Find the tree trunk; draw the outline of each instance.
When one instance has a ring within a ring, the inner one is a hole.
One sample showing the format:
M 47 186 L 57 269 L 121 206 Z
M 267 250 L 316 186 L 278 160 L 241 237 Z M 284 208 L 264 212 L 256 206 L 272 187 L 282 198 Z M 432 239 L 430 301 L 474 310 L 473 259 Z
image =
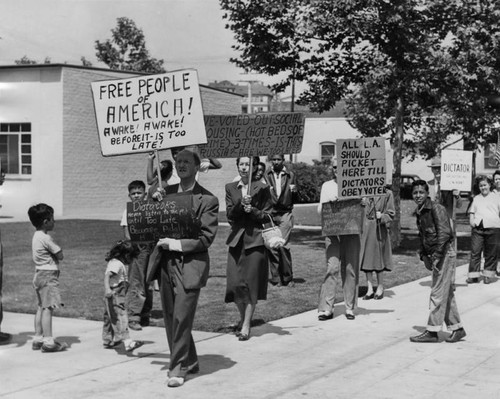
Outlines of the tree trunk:
M 401 230 L 401 201 L 400 194 L 401 176 L 402 154 L 402 150 L 404 135 L 404 125 L 403 123 L 404 107 L 403 99 L 401 95 L 397 101 L 395 121 L 396 134 L 393 143 L 393 163 L 394 167 L 392 184 L 392 188 L 394 196 L 395 210 L 396 212 L 394 220 L 391 226 L 391 239 L 394 249 L 400 245 L 402 239 Z

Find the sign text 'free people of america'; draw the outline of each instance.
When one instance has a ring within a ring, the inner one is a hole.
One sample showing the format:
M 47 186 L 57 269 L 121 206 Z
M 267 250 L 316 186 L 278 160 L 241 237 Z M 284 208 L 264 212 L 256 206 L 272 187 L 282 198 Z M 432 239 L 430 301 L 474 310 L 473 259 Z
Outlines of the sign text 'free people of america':
M 196 70 L 188 69 L 154 75 L 148 75 L 122 79 L 91 82 L 98 130 L 102 154 L 106 156 L 136 153 L 197 144 L 206 143 L 206 137 L 198 78 Z

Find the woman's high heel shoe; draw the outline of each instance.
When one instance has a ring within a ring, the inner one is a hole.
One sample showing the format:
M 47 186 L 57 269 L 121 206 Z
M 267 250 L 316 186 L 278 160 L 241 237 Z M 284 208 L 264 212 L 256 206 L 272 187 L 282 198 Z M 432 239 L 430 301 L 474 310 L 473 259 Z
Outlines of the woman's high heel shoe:
M 248 333 L 245 333 L 241 332 L 238 337 L 238 340 L 241 341 L 248 341 L 250 337 L 250 331 L 249 329 Z
M 383 298 L 384 296 L 384 292 L 380 293 L 382 294 L 375 294 L 374 297 L 375 300 L 379 300 Z

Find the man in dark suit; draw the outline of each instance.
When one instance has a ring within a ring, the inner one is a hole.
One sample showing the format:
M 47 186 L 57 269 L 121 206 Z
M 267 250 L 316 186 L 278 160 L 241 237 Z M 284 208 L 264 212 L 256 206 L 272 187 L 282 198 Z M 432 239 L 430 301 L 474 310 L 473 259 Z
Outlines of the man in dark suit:
M 294 221 L 292 210 L 295 197 L 297 194 L 297 188 L 294 174 L 284 166 L 284 154 L 279 154 L 271 156 L 272 169 L 266 173 L 266 181 L 270 185 L 273 203 L 272 217 L 275 223 L 281 230 L 282 236 L 285 240 L 285 245 L 279 248 L 269 250 L 269 263 L 271 274 L 271 284 L 275 285 L 294 286 L 293 278 L 292 261 L 289 245 L 289 240 Z
M 175 166 L 181 183 L 166 187 L 166 195 L 185 192 L 192 192 L 193 210 L 196 218 L 201 224 L 199 233 L 197 237 L 176 239 L 166 238 L 160 239 L 151 257 L 148 269 L 148 281 L 158 279 L 166 331 L 170 352 L 170 357 L 168 387 L 176 387 L 183 385 L 187 373 L 195 373 L 199 371 L 198 359 L 194 342 L 191 332 L 200 291 L 206 284 L 209 272 L 209 258 L 208 249 L 215 237 L 217 231 L 219 203 L 217 198 L 197 183 L 195 178 L 200 166 L 200 158 L 198 154 L 189 150 L 183 150 L 177 154 Z

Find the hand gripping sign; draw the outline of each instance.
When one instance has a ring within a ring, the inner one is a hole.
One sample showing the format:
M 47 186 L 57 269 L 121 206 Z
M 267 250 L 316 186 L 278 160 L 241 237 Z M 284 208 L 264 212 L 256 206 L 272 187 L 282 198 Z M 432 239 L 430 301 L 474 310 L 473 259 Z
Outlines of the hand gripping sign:
M 197 74 L 196 70 L 187 69 L 155 75 L 148 75 L 130 78 L 92 82 L 91 85 L 102 155 L 107 156 L 146 152 L 175 147 L 206 143 L 206 135 Z

